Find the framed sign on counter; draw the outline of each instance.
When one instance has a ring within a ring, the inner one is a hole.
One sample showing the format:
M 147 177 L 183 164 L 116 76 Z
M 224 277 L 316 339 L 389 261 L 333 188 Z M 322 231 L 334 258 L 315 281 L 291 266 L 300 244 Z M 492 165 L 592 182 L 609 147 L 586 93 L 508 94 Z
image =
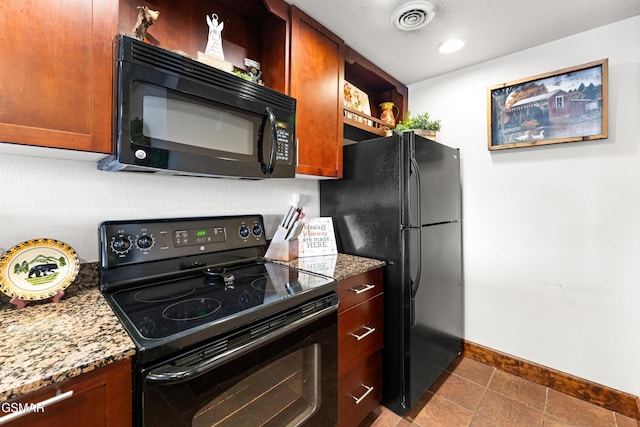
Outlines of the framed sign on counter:
M 325 255 L 333 255 L 338 253 L 332 218 L 330 217 L 320 217 L 318 218 L 309 218 L 303 228 L 299 237 L 298 256 L 303 257 Z

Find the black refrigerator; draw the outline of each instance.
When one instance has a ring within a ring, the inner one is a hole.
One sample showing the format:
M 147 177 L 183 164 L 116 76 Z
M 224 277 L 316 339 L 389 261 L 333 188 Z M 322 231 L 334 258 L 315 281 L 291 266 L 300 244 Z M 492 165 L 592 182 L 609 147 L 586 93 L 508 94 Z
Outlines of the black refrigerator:
M 402 135 L 379 138 L 344 146 L 343 179 L 320 182 L 320 214 L 333 218 L 339 252 L 386 260 L 384 279 L 385 322 L 383 356 L 383 404 L 400 415 L 412 408 L 449 364 L 460 354 L 463 326 L 462 225 L 460 166 L 460 151 L 405 131 Z

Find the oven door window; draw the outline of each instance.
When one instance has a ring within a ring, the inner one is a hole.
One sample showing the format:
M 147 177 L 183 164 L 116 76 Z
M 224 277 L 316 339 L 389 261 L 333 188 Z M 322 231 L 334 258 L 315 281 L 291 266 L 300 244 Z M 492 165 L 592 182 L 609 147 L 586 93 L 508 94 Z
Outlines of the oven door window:
M 139 377 L 142 390 L 142 425 L 158 427 L 169 426 L 191 426 L 195 427 L 214 426 L 274 426 L 333 425 L 337 424 L 337 350 L 336 327 L 337 317 L 334 313 L 220 364 L 216 364 L 191 378 L 182 378 L 176 381 L 156 382 L 145 379 L 152 374 L 157 375 L 169 366 L 187 369 L 200 364 L 207 349 L 198 350 L 179 356 L 165 364 L 142 370 Z
M 282 426 L 289 425 L 300 425 L 311 418 L 320 406 L 320 370 L 320 346 L 316 344 L 296 351 L 258 370 L 237 383 L 205 405 L 194 415 L 192 425 L 196 427 L 253 425 L 257 426 L 267 424 Z
M 155 148 L 171 150 L 196 152 L 200 149 L 211 150 L 232 154 L 233 157 L 244 156 L 255 158 L 256 140 L 261 115 L 248 113 L 226 105 L 140 81 L 132 81 L 130 88 L 130 102 L 129 119 L 130 135 L 132 142 L 148 144 Z

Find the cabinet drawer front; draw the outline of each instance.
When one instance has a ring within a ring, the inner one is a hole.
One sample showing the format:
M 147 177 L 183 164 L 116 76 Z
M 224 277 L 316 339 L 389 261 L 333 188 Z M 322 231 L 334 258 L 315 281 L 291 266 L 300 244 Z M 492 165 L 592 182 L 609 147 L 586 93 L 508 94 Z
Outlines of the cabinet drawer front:
M 340 301 L 340 306 L 339 311 L 341 312 L 346 310 L 379 294 L 383 291 L 383 268 L 369 271 L 343 280 L 338 283 L 338 289 Z
M 340 376 L 347 374 L 355 364 L 382 348 L 383 342 L 383 294 L 381 294 L 371 300 L 362 303 L 339 315 L 338 324 L 339 366 L 339 372 Z
M 381 400 L 381 382 L 382 360 L 381 351 L 378 351 L 362 363 L 356 366 L 345 378 L 340 380 L 339 403 L 339 426 L 351 427 L 356 426 L 374 409 Z
M 132 411 L 131 392 L 132 378 L 131 359 L 123 359 L 108 365 L 66 380 L 62 382 L 49 385 L 44 388 L 22 396 L 10 402 L 15 404 L 36 405 L 36 411 L 15 419 L 2 425 L 8 427 L 28 426 L 33 427 L 101 426 L 112 427 L 121 427 L 131 426 L 132 420 Z M 57 401 L 46 407 L 37 405 L 57 396 Z

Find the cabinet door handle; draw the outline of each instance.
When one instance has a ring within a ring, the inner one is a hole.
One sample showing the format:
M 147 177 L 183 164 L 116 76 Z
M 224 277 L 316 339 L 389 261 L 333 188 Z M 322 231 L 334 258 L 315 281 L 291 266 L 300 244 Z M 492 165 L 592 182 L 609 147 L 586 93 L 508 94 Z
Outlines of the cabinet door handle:
M 360 335 L 359 335 L 353 332 L 349 334 L 352 336 L 355 337 L 357 341 L 359 341 L 363 339 L 367 336 L 374 332 L 375 332 L 376 329 L 371 327 L 365 326 L 363 324 L 362 328 L 366 329 L 366 332 L 364 334 Z
M 366 384 L 362 384 L 360 385 L 366 389 L 365 393 L 360 397 L 358 398 L 352 395 L 355 401 L 355 404 L 358 405 L 362 400 L 366 398 L 366 397 L 374 388 L 372 385 L 371 387 L 364 385 Z
M 17 411 L 11 413 L 0 418 L 0 425 L 4 424 L 33 412 L 39 411 L 43 411 L 45 407 L 47 407 L 59 402 L 65 400 L 73 396 L 73 389 L 64 393 L 61 393 L 58 391 L 59 394 L 43 401 L 35 404 L 23 404 L 21 409 Z
M 357 294 L 355 295 L 358 295 L 375 288 L 375 284 L 363 284 L 361 288 L 357 287 L 356 287 L 349 289 Z

